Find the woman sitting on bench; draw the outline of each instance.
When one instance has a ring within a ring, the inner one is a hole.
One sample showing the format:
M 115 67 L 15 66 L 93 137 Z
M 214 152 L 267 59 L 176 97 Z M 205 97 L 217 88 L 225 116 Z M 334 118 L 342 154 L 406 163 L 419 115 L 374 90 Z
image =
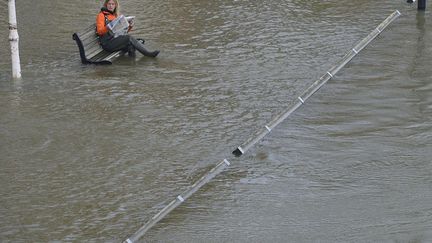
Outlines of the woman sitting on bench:
M 97 16 L 96 23 L 96 29 L 99 36 L 100 42 L 103 49 L 110 52 L 113 52 L 121 50 L 127 51 L 130 56 L 135 56 L 135 49 L 144 55 L 151 57 L 155 57 L 159 54 L 158 50 L 151 52 L 145 49 L 142 42 L 131 36 L 127 34 L 114 37 L 110 32 L 107 26 L 107 24 L 115 19 L 119 16 L 119 4 L 118 0 L 105 0 L 100 12 Z M 128 32 L 132 27 L 133 23 L 131 21 Z

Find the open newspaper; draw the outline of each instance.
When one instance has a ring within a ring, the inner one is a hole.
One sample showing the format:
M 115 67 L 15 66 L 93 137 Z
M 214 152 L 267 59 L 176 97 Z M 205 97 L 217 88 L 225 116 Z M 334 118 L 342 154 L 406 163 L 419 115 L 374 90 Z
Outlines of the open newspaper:
M 108 24 L 107 26 L 108 28 L 114 36 L 115 37 L 116 37 L 127 34 L 129 26 L 130 21 L 131 21 L 136 17 L 134 16 L 125 17 L 124 15 L 121 15 L 115 19 Z

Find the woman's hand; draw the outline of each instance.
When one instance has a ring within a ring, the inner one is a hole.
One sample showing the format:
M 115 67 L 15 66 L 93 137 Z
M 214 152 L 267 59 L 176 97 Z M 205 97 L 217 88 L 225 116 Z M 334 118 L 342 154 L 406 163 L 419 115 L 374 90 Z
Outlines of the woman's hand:
M 129 25 L 128 30 L 128 32 L 130 32 L 134 25 L 134 20 L 132 19 L 128 21 Z
M 132 27 L 134 26 L 134 19 L 132 19 L 127 22 L 129 22 L 129 26 Z

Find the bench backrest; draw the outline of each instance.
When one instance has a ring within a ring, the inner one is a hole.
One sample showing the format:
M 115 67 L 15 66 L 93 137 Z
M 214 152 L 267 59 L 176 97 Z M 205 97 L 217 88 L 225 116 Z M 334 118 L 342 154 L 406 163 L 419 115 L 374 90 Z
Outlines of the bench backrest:
M 79 48 L 80 52 L 81 59 L 83 63 L 99 63 L 110 62 L 110 60 L 120 55 L 120 52 L 116 52 L 112 53 L 105 51 L 101 46 L 99 42 L 99 38 L 96 32 L 96 26 L 97 25 L 93 24 L 86 28 L 82 32 L 74 33 L 73 38 L 76 41 Z

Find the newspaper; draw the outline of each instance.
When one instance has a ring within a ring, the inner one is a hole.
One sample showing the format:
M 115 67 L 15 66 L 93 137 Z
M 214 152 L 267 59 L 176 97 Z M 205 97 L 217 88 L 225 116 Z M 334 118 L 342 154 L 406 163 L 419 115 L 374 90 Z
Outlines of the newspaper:
M 107 26 L 108 28 L 114 36 L 115 37 L 116 37 L 127 34 L 129 26 L 129 22 L 130 22 L 136 17 L 134 16 L 125 17 L 124 15 L 121 15 L 115 19 L 108 24 Z

